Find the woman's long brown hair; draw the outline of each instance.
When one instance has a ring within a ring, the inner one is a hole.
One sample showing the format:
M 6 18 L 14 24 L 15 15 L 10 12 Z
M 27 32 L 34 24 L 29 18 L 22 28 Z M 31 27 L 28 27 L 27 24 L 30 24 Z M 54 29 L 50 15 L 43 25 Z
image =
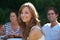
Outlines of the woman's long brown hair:
M 26 40 L 27 40 L 27 38 L 29 35 L 29 33 L 32 27 L 36 25 L 39 25 L 38 14 L 35 8 L 32 3 L 29 2 L 24 4 L 20 7 L 19 12 L 19 14 L 18 21 L 23 35 L 23 39 Z M 27 27 L 26 24 L 21 20 L 20 15 L 22 11 L 22 10 L 24 7 L 28 7 L 30 12 L 31 12 L 32 17 L 29 24 L 28 25 Z

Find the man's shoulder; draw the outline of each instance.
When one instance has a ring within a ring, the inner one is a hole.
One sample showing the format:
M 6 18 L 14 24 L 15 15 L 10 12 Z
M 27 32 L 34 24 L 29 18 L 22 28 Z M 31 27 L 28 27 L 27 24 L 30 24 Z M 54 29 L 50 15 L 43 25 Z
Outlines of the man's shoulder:
M 59 28 L 60 27 L 60 23 L 58 23 Z
M 47 23 L 43 25 L 43 27 L 51 25 L 49 24 L 51 23 Z
M 50 26 L 50 23 L 47 23 L 43 25 L 42 28 L 43 29 L 44 29 Z

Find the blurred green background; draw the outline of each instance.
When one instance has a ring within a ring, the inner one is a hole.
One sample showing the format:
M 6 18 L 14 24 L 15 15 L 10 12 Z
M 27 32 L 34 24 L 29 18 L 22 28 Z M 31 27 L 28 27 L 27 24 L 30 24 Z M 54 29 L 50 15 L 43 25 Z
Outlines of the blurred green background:
M 39 18 L 41 22 L 41 26 L 42 25 L 48 22 L 49 22 L 46 16 L 46 8 L 49 7 L 53 7 L 57 8 L 59 14 L 58 19 L 59 23 L 60 21 L 60 17 L 59 19 L 60 15 L 60 0 L 0 0 L 0 24 L 3 24 L 9 21 L 9 13 L 10 9 L 13 9 L 17 11 L 17 13 L 19 9 L 22 4 L 26 2 L 30 2 L 33 3 L 33 4 L 37 10 L 39 15 Z

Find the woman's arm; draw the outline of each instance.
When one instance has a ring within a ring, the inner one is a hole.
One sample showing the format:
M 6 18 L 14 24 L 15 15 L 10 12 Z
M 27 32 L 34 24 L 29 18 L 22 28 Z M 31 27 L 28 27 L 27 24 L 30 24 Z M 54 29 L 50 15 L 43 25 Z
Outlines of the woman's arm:
M 28 38 L 26 39 L 29 40 L 39 40 L 42 36 L 42 34 L 40 30 L 38 29 L 33 29 L 30 33 Z

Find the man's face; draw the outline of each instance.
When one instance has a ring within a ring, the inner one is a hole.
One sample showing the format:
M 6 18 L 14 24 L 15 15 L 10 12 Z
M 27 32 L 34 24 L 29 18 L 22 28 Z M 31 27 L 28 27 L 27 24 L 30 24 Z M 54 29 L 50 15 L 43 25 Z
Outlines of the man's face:
M 56 20 L 58 15 L 56 14 L 54 10 L 49 10 L 47 13 L 47 17 L 50 22 L 52 22 Z

